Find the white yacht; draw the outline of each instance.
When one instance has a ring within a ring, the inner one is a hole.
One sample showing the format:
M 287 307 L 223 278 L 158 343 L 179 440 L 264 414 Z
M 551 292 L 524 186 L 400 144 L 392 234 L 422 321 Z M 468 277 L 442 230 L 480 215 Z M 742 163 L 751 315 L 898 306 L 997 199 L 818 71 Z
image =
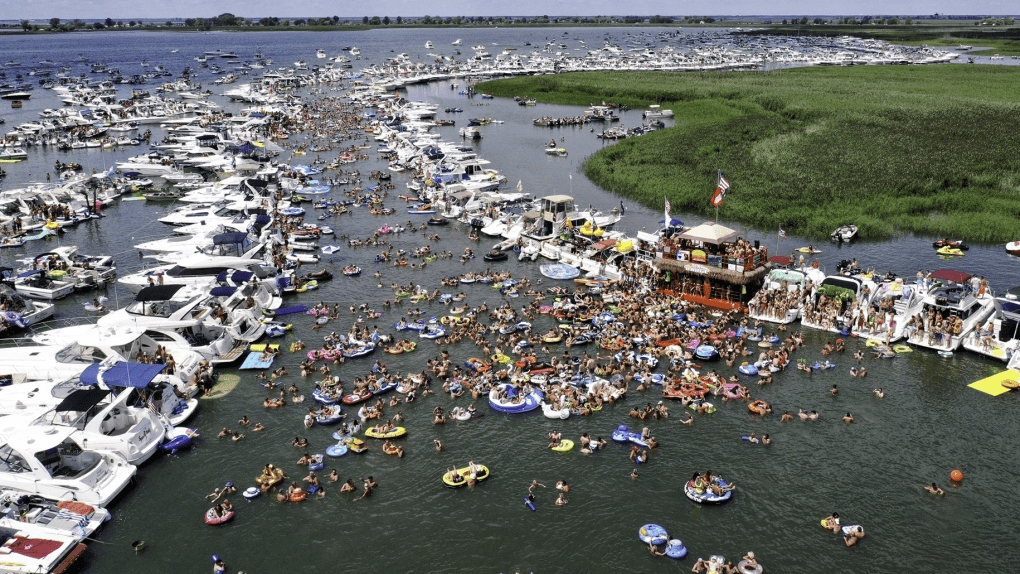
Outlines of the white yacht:
M 121 277 L 117 282 L 133 293 L 137 293 L 144 287 L 155 284 L 176 285 L 212 285 L 216 280 L 217 276 L 224 272 L 241 271 L 252 271 L 261 279 L 273 274 L 272 268 L 260 261 L 248 258 L 234 257 L 216 257 L 203 255 L 184 259 L 175 264 L 164 265 Z
M 831 275 L 826 277 L 807 294 L 802 309 L 801 324 L 807 327 L 836 333 L 847 334 L 855 330 L 858 322 L 863 319 L 866 325 L 870 299 L 874 294 L 876 285 L 871 280 L 856 276 Z
M 764 279 L 763 285 L 759 291 L 748 304 L 749 310 L 748 316 L 753 319 L 782 324 L 788 324 L 800 318 L 803 299 L 802 291 L 810 285 L 820 284 L 825 275 L 817 269 L 806 267 L 801 269 L 778 268 L 772 269 Z
M 2 561 L 4 573 L 31 574 L 53 572 L 65 572 L 77 558 L 87 550 L 87 545 L 82 542 L 83 536 L 76 532 L 68 532 L 64 529 L 49 528 L 44 525 L 6 519 L 0 529 L 0 539 L 5 541 L 2 548 L 6 551 Z
M 966 337 L 992 314 L 995 306 L 995 299 L 991 293 L 977 294 L 968 283 L 972 279 L 968 273 L 950 270 L 938 270 L 930 275 L 938 281 L 930 287 L 924 298 L 923 307 L 909 327 L 908 343 L 937 350 L 954 351 L 958 349 Z
M 70 427 L 9 425 L 0 419 L 0 444 L 0 488 L 15 489 L 49 498 L 76 501 L 92 505 L 105 506 L 126 488 L 137 471 L 136 467 L 119 455 L 83 449 L 70 436 L 74 430 Z
M 76 535 L 92 536 L 111 515 L 105 508 L 72 501 L 53 499 L 37 495 L 30 495 L 18 490 L 0 490 L 0 528 L 20 529 L 25 523 L 36 525 L 71 536 Z
M 211 290 L 179 285 L 150 286 L 139 291 L 134 302 L 124 308 L 101 317 L 97 323 L 100 328 L 129 328 L 137 332 L 143 331 L 175 355 L 176 348 L 195 352 L 213 364 L 232 362 L 240 358 L 249 345 L 264 334 L 266 326 L 261 320 L 264 311 L 278 309 L 281 299 L 265 283 L 255 284 L 249 282 L 238 286 L 220 286 Z
M 166 427 L 158 415 L 146 405 L 132 406 L 133 392 L 125 390 L 111 397 L 112 391 L 105 388 L 75 388 L 53 408 L 40 415 L 26 413 L 25 418 L 29 419 L 28 424 L 34 426 L 59 426 L 72 428 L 71 438 L 83 448 L 118 454 L 130 463 L 137 465 L 143 463 L 156 453 L 166 431 Z
M 884 281 L 877 288 L 871 303 L 872 309 L 875 319 L 869 329 L 869 334 L 883 341 L 894 342 L 904 338 L 908 323 L 923 307 L 924 296 L 927 290 L 919 284 L 907 284 L 898 278 L 891 281 Z
M 963 343 L 964 348 L 1008 363 L 1013 358 L 1020 355 L 1017 351 L 1020 347 L 1020 302 L 1018 298 L 1019 288 L 1015 288 L 994 299 L 995 310 L 984 323 L 965 337 Z

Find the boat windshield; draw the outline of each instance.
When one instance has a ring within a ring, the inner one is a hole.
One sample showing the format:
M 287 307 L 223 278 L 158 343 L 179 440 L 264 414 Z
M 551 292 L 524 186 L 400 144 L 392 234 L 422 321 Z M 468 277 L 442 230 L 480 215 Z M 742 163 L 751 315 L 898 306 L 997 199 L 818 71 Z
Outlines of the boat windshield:
M 80 363 L 89 364 L 103 361 L 108 356 L 98 347 L 83 345 L 75 343 L 57 352 L 55 359 L 61 363 Z
M 10 472 L 14 473 L 29 472 L 30 468 L 25 459 L 8 445 L 4 444 L 0 449 L 0 472 Z

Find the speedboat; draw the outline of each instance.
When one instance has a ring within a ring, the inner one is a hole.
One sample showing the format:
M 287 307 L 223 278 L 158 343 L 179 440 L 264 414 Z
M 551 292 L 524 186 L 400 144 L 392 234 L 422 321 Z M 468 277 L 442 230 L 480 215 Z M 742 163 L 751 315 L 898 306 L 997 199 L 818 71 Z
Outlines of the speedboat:
M 55 305 L 51 302 L 44 302 L 28 300 L 9 286 L 5 284 L 0 284 L 0 303 L 4 304 L 7 310 L 0 313 L 0 336 L 20 330 L 49 318 L 54 314 Z
M 51 272 L 49 273 L 36 269 L 20 273 L 15 280 L 14 287 L 17 292 L 32 299 L 53 300 L 62 299 L 74 292 L 75 283 L 71 281 L 66 281 L 56 278 L 56 276 L 63 277 L 64 273 Z
M 922 309 L 909 328 L 908 343 L 941 351 L 956 351 L 968 335 L 991 315 L 995 307 L 995 298 L 989 293 L 978 294 L 970 286 L 971 275 L 963 272 L 950 270 L 937 270 L 930 275 L 939 282 L 930 288 L 924 298 Z M 949 322 L 948 327 L 942 322 Z
M 127 487 L 138 469 L 119 455 L 82 448 L 69 436 L 75 431 L 71 427 L 8 425 L 0 425 L 4 427 L 0 432 L 0 488 L 15 489 L 53 499 L 71 500 L 93 505 L 106 506 Z
M 994 298 L 994 311 L 987 320 L 964 338 L 963 347 L 971 351 L 989 356 L 1002 361 L 1008 362 L 1014 357 L 1020 355 L 1017 351 L 1020 346 L 1020 302 L 1018 298 L 1020 288 L 1014 288 L 1002 295 Z

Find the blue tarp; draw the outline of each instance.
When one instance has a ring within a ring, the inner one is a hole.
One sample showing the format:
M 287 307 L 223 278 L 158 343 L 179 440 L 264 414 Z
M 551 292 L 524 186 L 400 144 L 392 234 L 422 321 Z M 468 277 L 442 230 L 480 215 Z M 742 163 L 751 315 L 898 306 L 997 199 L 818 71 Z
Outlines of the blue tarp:
M 165 369 L 166 365 L 162 364 L 147 364 L 128 362 L 119 362 L 101 374 L 106 387 L 125 387 L 144 388 L 159 374 Z M 93 385 L 98 384 L 100 367 L 99 362 L 88 366 L 81 374 L 79 378 L 82 383 Z

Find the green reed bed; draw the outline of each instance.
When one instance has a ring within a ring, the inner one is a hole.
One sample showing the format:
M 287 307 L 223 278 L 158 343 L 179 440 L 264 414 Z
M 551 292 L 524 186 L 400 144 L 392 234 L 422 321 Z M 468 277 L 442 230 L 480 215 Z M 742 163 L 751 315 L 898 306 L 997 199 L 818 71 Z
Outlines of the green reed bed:
M 583 73 L 489 81 L 478 89 L 495 95 L 533 97 L 545 102 L 582 105 L 602 101 L 625 104 L 638 109 L 654 102 L 674 110 L 677 127 L 618 143 L 589 157 L 584 168 L 586 175 L 602 187 L 655 208 L 661 207 L 666 194 L 677 211 L 714 215 L 708 200 L 721 168 L 733 185 L 719 215 L 764 229 L 776 229 L 781 225 L 791 233 L 821 238 L 843 223 L 857 224 L 864 239 L 882 239 L 906 232 L 959 237 L 976 242 L 1014 241 L 1020 234 L 1020 104 L 1015 97 L 1020 74 L 1007 66 L 937 66 L 866 66 L 843 68 L 808 68 L 761 73 Z M 637 123 L 637 115 L 628 115 L 624 122 Z

